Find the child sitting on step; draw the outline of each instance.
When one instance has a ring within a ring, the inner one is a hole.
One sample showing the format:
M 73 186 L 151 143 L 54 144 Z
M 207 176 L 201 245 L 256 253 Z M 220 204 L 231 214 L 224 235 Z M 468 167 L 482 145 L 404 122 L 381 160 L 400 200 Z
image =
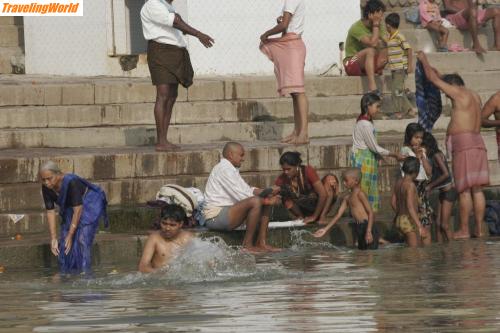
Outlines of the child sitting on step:
M 344 197 L 337 213 L 334 218 L 330 221 L 326 227 L 320 229 L 314 233 L 314 237 L 320 238 L 324 236 L 339 220 L 347 208 L 349 207 L 351 214 L 355 221 L 353 225 L 353 231 L 355 242 L 357 239 L 358 249 L 362 250 L 373 249 L 377 249 L 379 242 L 379 234 L 377 229 L 374 225 L 374 214 L 366 194 L 362 191 L 360 186 L 361 174 L 360 169 L 352 168 L 345 171 L 342 175 L 344 186 L 348 189 L 350 193 Z
M 403 34 L 399 33 L 400 16 L 396 13 L 390 13 L 385 19 L 386 26 L 388 34 L 387 42 L 388 54 L 388 65 L 391 71 L 391 88 L 392 100 L 396 117 L 401 118 L 403 114 L 408 114 L 411 116 L 416 116 L 416 110 L 407 98 L 405 88 L 405 81 L 407 74 L 413 72 L 414 68 L 413 59 L 413 51 Z
M 449 31 L 448 28 L 452 27 L 452 24 L 441 16 L 439 7 L 435 0 L 420 0 L 419 7 L 420 19 L 422 27 L 426 28 L 429 32 L 436 32 L 438 35 L 438 52 L 448 52 L 447 42 L 448 42 Z

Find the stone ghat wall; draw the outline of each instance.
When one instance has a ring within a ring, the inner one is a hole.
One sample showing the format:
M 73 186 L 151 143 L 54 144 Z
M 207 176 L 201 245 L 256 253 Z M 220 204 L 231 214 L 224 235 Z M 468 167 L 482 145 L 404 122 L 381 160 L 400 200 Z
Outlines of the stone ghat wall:
M 419 1 L 420 0 L 382 0 L 382 1 L 388 8 L 399 7 L 405 7 L 414 6 L 418 5 Z M 500 5 L 500 0 L 478 0 L 478 3 L 484 5 Z M 362 8 L 366 3 L 369 0 L 360 0 Z M 444 0 L 436 0 L 437 4 L 442 4 Z

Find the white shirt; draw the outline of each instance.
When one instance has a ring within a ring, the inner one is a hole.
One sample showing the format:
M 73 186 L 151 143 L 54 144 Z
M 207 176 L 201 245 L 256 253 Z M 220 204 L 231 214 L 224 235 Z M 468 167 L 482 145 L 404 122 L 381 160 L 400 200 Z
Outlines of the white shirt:
M 141 9 L 141 18 L 144 38 L 147 40 L 153 40 L 159 43 L 172 45 L 186 48 L 187 44 L 181 31 L 173 27 L 176 12 L 173 6 L 165 0 L 148 0 Z
M 360 150 L 368 149 L 373 152 L 385 156 L 390 154 L 389 151 L 379 146 L 376 140 L 374 133 L 374 126 L 372 122 L 363 119 L 356 122 L 353 133 L 353 152 Z
M 292 14 L 292 17 L 287 30 L 288 33 L 295 33 L 301 36 L 304 30 L 305 18 L 305 0 L 285 0 L 284 4 L 283 11 Z
M 212 169 L 205 188 L 205 201 L 204 216 L 208 219 L 216 216 L 220 210 L 215 209 L 220 207 L 231 206 L 238 202 L 253 196 L 254 187 L 250 187 L 243 179 L 239 173 L 239 169 L 233 166 L 229 160 L 222 158 L 220 162 Z
M 420 161 L 420 165 L 419 172 L 416 178 L 417 181 L 423 181 L 428 180 L 428 178 L 422 163 Z M 401 154 L 407 156 L 411 156 L 416 157 L 416 155 L 411 148 L 407 146 L 403 146 L 400 151 Z M 404 177 L 404 172 L 401 170 L 402 177 Z M 424 158 L 428 159 L 427 158 L 426 154 L 424 152 Z M 403 164 L 404 163 L 400 163 L 400 167 L 402 168 Z

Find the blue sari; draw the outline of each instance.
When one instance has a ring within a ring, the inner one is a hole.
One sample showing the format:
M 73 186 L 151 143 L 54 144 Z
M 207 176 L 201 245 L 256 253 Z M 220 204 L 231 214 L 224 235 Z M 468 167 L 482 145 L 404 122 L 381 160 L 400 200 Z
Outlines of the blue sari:
M 57 202 L 57 205 L 60 207 L 59 212 L 62 220 L 59 244 L 59 254 L 58 258 L 60 269 L 62 273 L 79 273 L 83 272 L 87 273 L 91 271 L 91 254 L 93 241 L 98 228 L 101 217 L 103 217 L 105 226 L 108 227 L 109 223 L 106 211 L 107 203 L 106 196 L 104 192 L 101 188 L 74 174 L 65 174 L 62 183 Z M 66 205 L 70 182 L 76 179 L 86 185 L 87 189 L 83 197 L 82 211 L 79 223 L 74 235 L 71 249 L 67 256 L 64 252 L 65 248 L 64 242 L 70 228 L 73 215 L 73 207 Z

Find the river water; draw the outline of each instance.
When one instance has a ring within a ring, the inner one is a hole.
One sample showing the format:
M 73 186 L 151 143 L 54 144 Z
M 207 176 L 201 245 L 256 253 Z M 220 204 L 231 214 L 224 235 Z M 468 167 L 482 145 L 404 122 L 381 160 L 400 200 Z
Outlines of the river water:
M 59 277 L 54 271 L 26 269 L 9 270 L 0 275 L 0 332 L 296 332 L 500 332 L 500 239 L 460 241 L 417 249 L 408 249 L 401 245 L 390 245 L 376 251 L 365 252 L 304 241 L 308 235 L 296 231 L 293 248 L 277 254 L 255 257 L 226 246 L 221 240 L 197 241 L 174 263 L 163 272 L 146 276 L 135 271 L 136 259 L 127 264 L 96 267 L 94 277 Z

